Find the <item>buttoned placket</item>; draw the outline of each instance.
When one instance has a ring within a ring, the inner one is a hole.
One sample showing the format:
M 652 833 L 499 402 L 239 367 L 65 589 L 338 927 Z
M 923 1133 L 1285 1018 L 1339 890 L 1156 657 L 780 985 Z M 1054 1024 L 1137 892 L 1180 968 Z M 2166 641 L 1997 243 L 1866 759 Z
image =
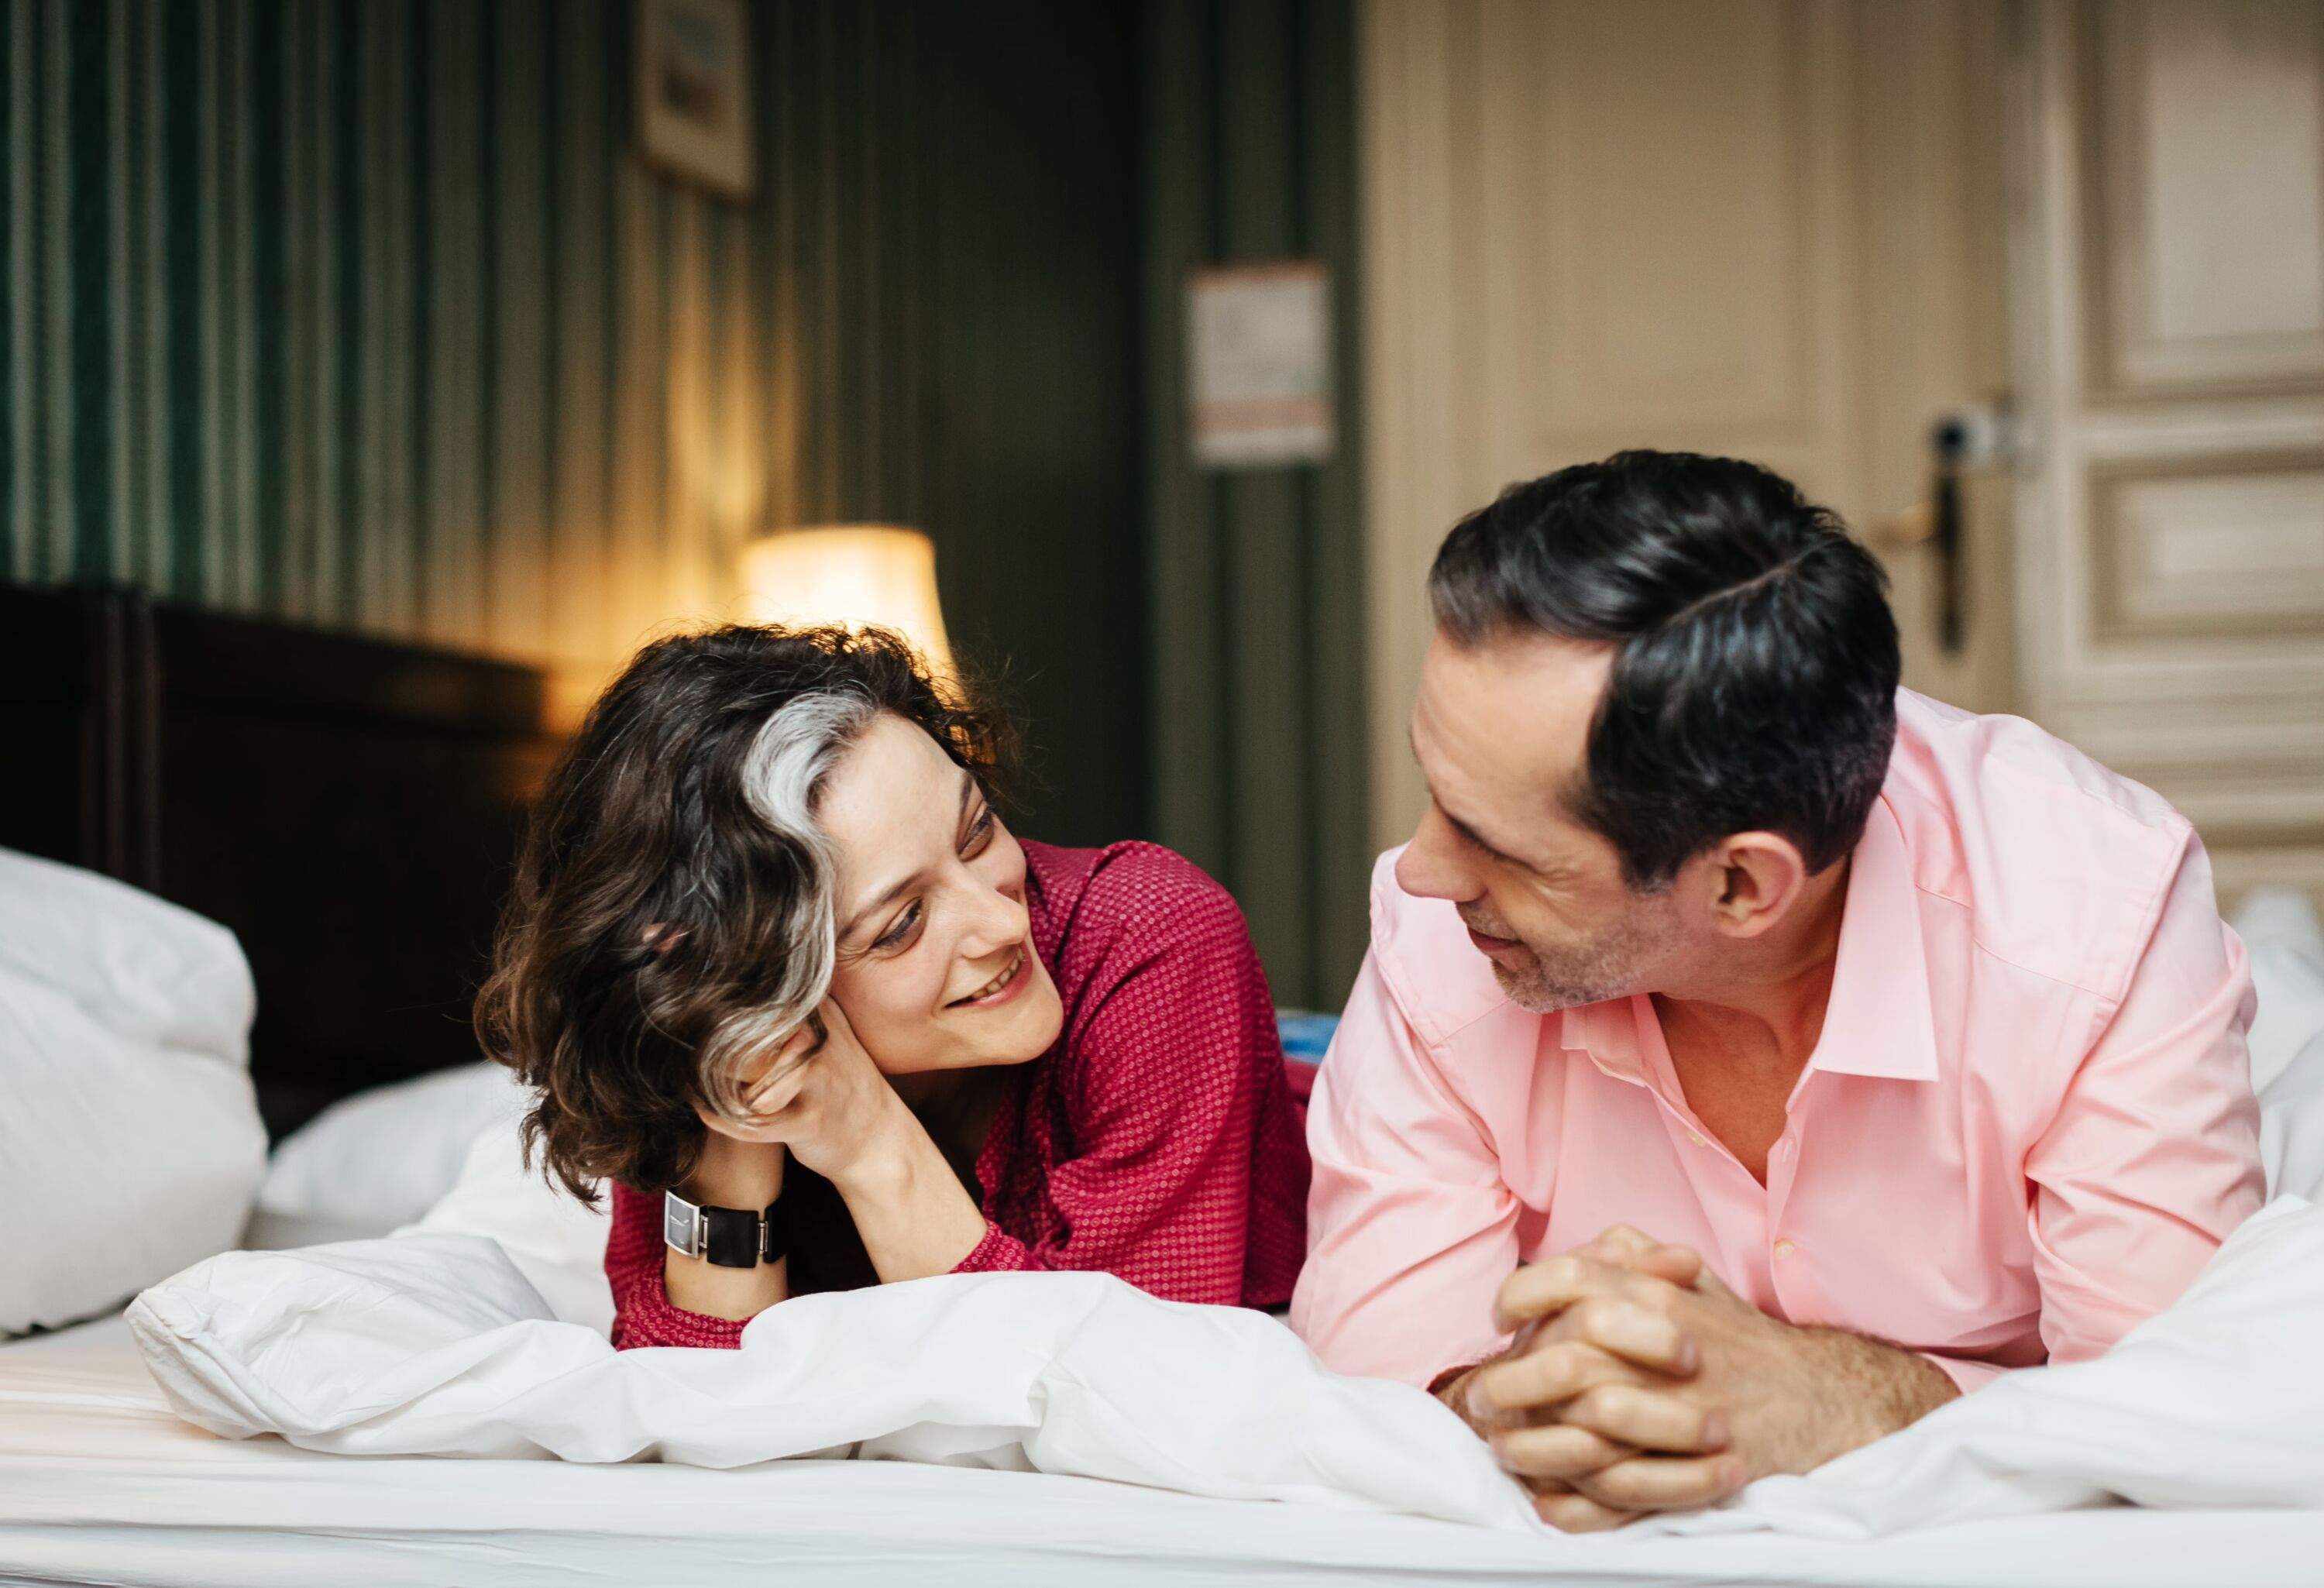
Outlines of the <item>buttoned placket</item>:
M 1803 1070 L 1787 1100 L 1784 1129 L 1770 1148 L 1764 1186 L 1721 1140 L 1705 1128 L 1686 1103 L 1651 1002 L 1642 1012 L 1634 1003 L 1631 1013 L 1640 1073 L 1607 1069 L 1605 1073 L 1643 1087 L 1655 1100 L 1677 1151 L 1714 1154 L 1721 1160 L 1723 1172 L 1738 1177 L 1745 1196 L 1754 1198 L 1761 1213 L 1759 1246 L 1765 1257 L 1768 1283 L 1785 1316 L 1795 1318 L 1816 1305 L 1815 1289 L 1804 1264 L 1793 1260 L 1802 1251 L 1798 1242 L 1784 1233 L 1784 1216 L 1794 1185 L 1813 1064 Z

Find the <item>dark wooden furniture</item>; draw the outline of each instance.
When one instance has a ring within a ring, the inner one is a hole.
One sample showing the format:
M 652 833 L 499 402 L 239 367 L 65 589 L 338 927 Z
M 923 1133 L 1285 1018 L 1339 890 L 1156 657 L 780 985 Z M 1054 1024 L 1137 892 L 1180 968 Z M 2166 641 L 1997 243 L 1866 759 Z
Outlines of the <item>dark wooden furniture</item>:
M 0 591 L 0 845 L 104 872 L 225 923 L 239 936 L 259 991 L 252 1070 L 269 1131 L 278 1137 L 337 1097 L 477 1056 L 468 1012 L 514 854 L 522 809 L 558 748 L 544 725 L 542 678 L 510 663 L 174 606 L 122 590 Z

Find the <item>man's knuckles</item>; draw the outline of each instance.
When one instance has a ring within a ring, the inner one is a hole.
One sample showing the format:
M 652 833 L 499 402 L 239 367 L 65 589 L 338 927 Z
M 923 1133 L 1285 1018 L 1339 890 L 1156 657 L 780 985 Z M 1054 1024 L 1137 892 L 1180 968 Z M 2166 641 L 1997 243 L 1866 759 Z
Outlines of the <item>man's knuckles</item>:
M 1553 1332 L 1555 1336 L 1582 1339 L 1639 1365 L 1674 1374 L 1689 1374 L 1699 1365 L 1699 1356 L 1686 1330 L 1672 1316 L 1679 1296 L 1668 1287 L 1655 1284 L 1619 1299 L 1594 1297 L 1575 1305 L 1558 1320 Z
M 1729 1456 L 1688 1457 L 1647 1456 L 1624 1460 L 1573 1480 L 1576 1490 L 1608 1509 L 1632 1512 L 1702 1507 L 1712 1504 L 1738 1491 L 1746 1479 L 1741 1463 Z
M 1535 1501 L 1536 1512 L 1544 1520 L 1564 1533 L 1582 1533 L 1603 1531 L 1619 1528 L 1637 1519 L 1637 1513 L 1613 1510 L 1579 1492 L 1555 1491 L 1538 1495 Z
M 1605 1260 L 1618 1262 L 1643 1255 L 1652 1251 L 1657 1243 L 1632 1226 L 1619 1223 L 1609 1227 L 1582 1249 Z
M 1637 1453 L 1632 1447 L 1609 1440 L 1589 1429 L 1563 1424 L 1505 1430 L 1492 1436 L 1490 1443 L 1503 1467 L 1513 1473 L 1538 1480 L 1565 1480 L 1594 1472 Z
M 1561 1311 L 1595 1294 L 1622 1294 L 1632 1279 L 1624 1269 L 1577 1252 L 1565 1252 L 1520 1268 L 1503 1283 L 1496 1297 L 1496 1318 L 1505 1333 L 1525 1323 Z
M 1723 1447 L 1728 1437 L 1724 1420 L 1716 1412 L 1672 1392 L 1622 1383 L 1605 1383 L 1575 1396 L 1561 1411 L 1562 1421 L 1587 1428 L 1610 1440 L 1663 1453 L 1689 1454 L 1713 1452 Z
M 1513 1273 L 1500 1288 L 1499 1298 L 1508 1310 L 1529 1316 L 1580 1295 L 1585 1275 L 1597 1265 L 1575 1253 L 1566 1252 L 1526 1265 Z
M 1472 1379 L 1466 1394 L 1472 1414 L 1489 1417 L 1565 1400 L 1609 1374 L 1620 1372 L 1620 1365 L 1597 1348 L 1582 1342 L 1563 1340 L 1547 1342 L 1525 1353 L 1486 1367 Z

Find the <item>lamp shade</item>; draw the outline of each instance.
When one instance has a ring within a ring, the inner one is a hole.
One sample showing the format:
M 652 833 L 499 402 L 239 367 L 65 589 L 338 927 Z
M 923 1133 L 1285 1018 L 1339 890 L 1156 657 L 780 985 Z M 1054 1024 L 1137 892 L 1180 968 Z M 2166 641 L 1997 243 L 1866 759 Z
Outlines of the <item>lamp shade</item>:
M 739 566 L 744 607 L 752 621 L 788 624 L 842 623 L 851 627 L 879 626 L 895 630 L 910 641 L 939 676 L 949 676 L 954 667 L 936 586 L 934 546 L 927 535 L 903 527 L 844 525 L 790 531 L 760 540 L 743 548 Z

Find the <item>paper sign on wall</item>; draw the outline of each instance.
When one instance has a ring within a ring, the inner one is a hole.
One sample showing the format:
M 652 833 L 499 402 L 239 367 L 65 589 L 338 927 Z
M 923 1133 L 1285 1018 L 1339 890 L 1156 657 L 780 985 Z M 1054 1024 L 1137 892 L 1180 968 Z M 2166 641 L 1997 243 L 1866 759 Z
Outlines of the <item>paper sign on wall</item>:
M 1197 466 L 1213 468 L 1246 468 L 1328 460 L 1334 448 L 1329 279 L 1324 265 L 1314 260 L 1204 269 L 1192 275 L 1187 289 L 1188 366 L 1192 450 Z

